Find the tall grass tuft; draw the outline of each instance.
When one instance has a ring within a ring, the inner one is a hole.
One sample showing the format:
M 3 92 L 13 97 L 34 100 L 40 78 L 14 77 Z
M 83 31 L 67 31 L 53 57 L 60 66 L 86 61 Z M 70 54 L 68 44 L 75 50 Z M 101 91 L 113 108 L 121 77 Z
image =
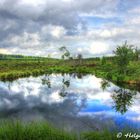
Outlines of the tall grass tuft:
M 17 121 L 4 121 L 0 123 L 0 140 L 76 140 L 76 139 L 74 135 L 71 135 L 61 130 L 54 128 L 49 124 L 45 122 L 33 122 L 26 124 L 21 123 L 23 122 Z

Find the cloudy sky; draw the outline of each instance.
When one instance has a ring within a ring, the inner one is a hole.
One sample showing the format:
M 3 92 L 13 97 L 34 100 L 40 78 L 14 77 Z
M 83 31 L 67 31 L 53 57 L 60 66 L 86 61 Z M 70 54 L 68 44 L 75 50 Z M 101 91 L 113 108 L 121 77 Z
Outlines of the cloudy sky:
M 64 45 L 68 48 L 73 55 L 80 53 L 82 53 L 84 57 L 91 57 L 107 55 L 111 55 L 116 46 L 117 45 L 121 44 L 127 39 L 128 43 L 140 46 L 140 0 L 58 0 L 0 0 L 0 53 L 20 54 L 29 55 L 37 55 L 46 56 L 49 54 L 53 57 L 59 57 L 60 55 L 58 48 Z

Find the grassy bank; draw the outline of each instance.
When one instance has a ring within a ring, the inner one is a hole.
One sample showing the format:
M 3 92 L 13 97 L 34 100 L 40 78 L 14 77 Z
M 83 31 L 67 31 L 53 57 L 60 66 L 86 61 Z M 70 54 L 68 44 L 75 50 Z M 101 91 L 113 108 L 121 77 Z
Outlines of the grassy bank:
M 47 73 L 47 74 L 52 73 L 77 73 L 90 74 L 94 74 L 98 77 L 104 78 L 118 84 L 118 83 L 122 83 L 132 85 L 139 85 L 140 83 L 140 61 L 131 61 L 128 66 L 126 75 L 120 74 L 118 71 L 117 64 L 116 66 L 114 60 L 110 59 L 108 59 L 104 62 L 103 63 L 101 59 L 83 59 L 79 64 L 79 60 L 61 60 L 51 59 L 47 59 L 41 60 L 43 59 L 27 60 L 29 59 L 23 60 L 25 59 L 19 60 L 14 59 L 10 60 L 0 60 L 0 80 L 6 81 L 7 80 L 14 80 L 21 77 L 27 77 L 31 75 L 36 76 L 41 75 Z
M 104 78 L 117 83 L 121 82 L 125 83 L 129 83 L 130 81 L 139 82 L 140 76 L 140 61 L 131 61 L 128 67 L 128 75 L 120 75 L 118 72 L 117 67 L 114 62 L 114 60 L 110 59 L 103 63 L 101 59 L 83 59 L 81 63 L 80 64 L 78 60 L 57 60 L 53 59 L 35 60 L 26 60 L 22 59 L 17 60 L 13 59 L 14 60 L 0 60 L 0 79 L 3 80 L 14 80 L 20 77 L 27 77 L 31 75 L 36 76 L 41 75 L 45 73 L 75 73 L 90 74 L 94 74 L 98 77 Z M 117 132 L 110 132 L 106 130 L 102 131 L 87 132 L 83 133 L 80 134 L 80 138 L 76 136 L 78 135 L 67 133 L 61 130 L 59 130 L 51 126 L 46 123 L 30 123 L 26 125 L 25 125 L 20 122 L 4 122 L 0 124 L 0 140 L 55 140 L 95 140 L 93 139 L 100 140 L 118 140 L 117 136 L 116 138 Z M 123 136 L 120 140 L 126 140 L 126 137 Z M 128 131 L 131 132 L 133 131 Z
M 75 135 L 77 134 L 72 134 L 59 129 L 56 129 L 46 122 L 33 122 L 26 124 L 22 123 L 19 121 L 13 122 L 15 121 L 2 121 L 4 122 L 0 122 L 0 140 L 117 140 L 117 133 L 119 133 L 115 131 L 113 132 L 109 132 L 108 130 L 100 131 L 87 132 L 79 134 L 79 136 Z M 123 136 L 119 139 L 122 140 L 126 140 L 126 138 L 127 137 Z M 129 132 L 133 133 L 133 131 L 129 131 L 131 130 L 124 132 L 121 133 L 125 134 Z M 137 131 L 134 132 L 137 133 Z
M 61 130 L 59 130 L 53 127 L 49 124 L 45 122 L 36 123 L 34 122 L 26 124 L 24 124 L 18 121 L 15 122 L 11 121 L 2 121 L 0 127 L 0 140 L 76 140 L 76 137 L 73 135 L 65 132 Z

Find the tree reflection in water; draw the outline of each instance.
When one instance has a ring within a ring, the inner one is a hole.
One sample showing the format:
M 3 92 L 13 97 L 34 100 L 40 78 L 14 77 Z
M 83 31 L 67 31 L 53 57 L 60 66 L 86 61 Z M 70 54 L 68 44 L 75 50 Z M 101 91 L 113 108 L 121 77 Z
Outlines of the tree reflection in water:
M 62 86 L 61 90 L 59 94 L 61 97 L 65 97 L 68 93 L 66 90 L 70 85 L 70 79 L 68 80 L 67 81 L 63 75 Z
M 85 74 L 79 73 L 74 73 L 69 75 L 73 78 L 75 78 L 82 79 L 84 75 Z
M 108 87 L 110 87 L 110 85 L 108 81 L 107 80 L 103 80 L 102 82 L 101 80 L 101 87 L 103 91 Z
M 57 127 L 63 128 L 69 131 L 78 131 L 76 132 L 87 130 L 103 130 L 104 128 L 108 128 L 112 129 L 121 125 L 117 123 L 121 121 L 126 124 L 128 123 L 127 119 L 128 117 L 133 119 L 132 115 L 135 115 L 139 117 L 139 108 L 133 112 L 129 111 L 129 107 L 133 104 L 134 106 L 138 107 L 139 103 L 139 98 L 134 98 L 138 92 L 132 91 L 122 88 L 118 87 L 111 83 L 105 80 L 101 82 L 101 79 L 96 78 L 91 75 L 84 76 L 75 74 L 68 75 L 64 74 L 65 75 L 53 75 L 55 74 L 42 76 L 38 78 L 33 78 L 33 77 L 21 79 L 13 82 L 13 84 L 9 83 L 1 83 L 0 90 L 0 114 L 1 114 L 0 118 L 18 118 L 24 121 L 39 120 L 46 120 L 52 123 Z M 123 116 L 115 112 L 115 110 L 123 114 L 128 110 L 127 114 Z M 136 103 L 133 101 L 137 101 Z M 131 119 L 131 123 L 133 122 Z
M 47 85 L 49 89 L 50 87 L 51 89 L 51 83 L 49 75 L 46 75 L 42 78 L 44 79 L 40 79 L 42 80 L 42 85 Z
M 63 76 L 62 82 L 62 86 L 59 94 L 62 98 L 63 97 L 67 96 L 68 92 L 66 91 L 67 89 L 70 85 L 70 78 L 72 75 L 72 78 L 76 78 L 81 79 L 83 75 L 79 73 L 76 73 L 72 74 L 70 77 L 69 75 L 69 79 L 66 79 L 65 74 L 61 75 Z M 51 85 L 50 75 L 46 75 L 40 80 L 42 81 L 42 85 L 47 85 L 49 89 L 50 87 L 51 89 L 52 83 Z
M 132 104 L 133 102 L 133 98 L 134 100 L 133 96 L 134 96 L 138 93 L 136 91 L 132 91 L 122 88 L 121 88 L 117 90 L 114 90 L 114 94 L 112 96 L 113 102 L 114 100 L 114 104 L 113 109 L 114 107 L 116 111 L 122 113 L 120 114 L 124 114 Z
M 134 98 L 133 98 L 137 93 L 137 91 L 135 90 L 131 91 L 133 90 L 129 90 L 124 88 L 118 88 L 120 89 L 115 89 L 113 95 L 111 96 L 114 102 L 113 109 L 114 107 L 116 111 L 121 113 L 122 114 L 123 114 L 128 111 L 128 108 L 132 105 L 133 101 Z M 110 85 L 108 81 L 107 80 L 103 80 L 102 82 L 101 80 L 101 87 L 103 90 L 103 91 L 107 89 Z
M 63 75 L 62 84 L 61 90 L 59 94 L 61 97 L 65 97 L 68 93 L 67 91 L 66 93 L 66 89 L 70 86 L 70 79 L 67 80 L 65 77 L 65 75 Z M 51 85 L 50 75 L 46 75 L 40 80 L 42 81 L 42 85 L 47 85 L 48 88 L 51 88 L 52 84 Z
M 70 79 L 71 77 L 74 78 L 82 79 L 83 75 L 84 74 L 79 73 L 75 73 L 71 75 L 70 77 L 69 75 L 69 79 L 66 79 L 64 74 L 63 76 L 62 85 L 62 86 L 61 90 L 59 94 L 62 98 L 63 97 L 67 96 L 68 92 L 66 91 L 70 85 Z

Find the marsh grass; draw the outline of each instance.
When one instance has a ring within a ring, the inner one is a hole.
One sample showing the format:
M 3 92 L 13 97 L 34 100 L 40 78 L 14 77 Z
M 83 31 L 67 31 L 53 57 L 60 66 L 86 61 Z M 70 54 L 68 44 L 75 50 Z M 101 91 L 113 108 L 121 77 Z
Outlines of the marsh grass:
M 118 140 L 117 136 L 118 132 L 119 131 L 112 131 L 112 132 L 108 130 L 96 131 L 87 132 L 83 132 L 78 135 L 66 132 L 63 131 L 63 130 L 55 128 L 53 126 L 46 122 L 35 122 L 25 123 L 18 121 L 10 121 L 5 120 L 0 122 L 0 140 Z M 121 140 L 126 140 L 125 134 L 129 133 L 129 132 L 133 134 L 136 133 L 138 134 L 138 130 L 137 130 L 126 129 L 122 131 L 122 137 L 118 139 Z M 131 138 L 129 139 L 131 140 Z
M 61 130 L 57 129 L 53 127 L 49 124 L 45 122 L 33 122 L 26 124 L 21 123 L 20 121 L 14 121 L 16 122 L 10 121 L 4 121 L 0 123 L 0 140 L 76 140 L 75 136 L 71 134 L 65 132 Z
M 118 68 L 116 64 L 115 66 L 114 60 L 110 58 L 105 58 L 107 59 L 104 65 L 100 59 L 83 59 L 81 65 L 78 65 L 76 60 L 52 60 L 54 59 L 35 61 L 37 60 L 32 60 L 32 61 L 27 59 L 25 60 L 21 59 L 17 60 L 0 60 L 0 80 L 3 81 L 11 81 L 24 77 L 34 76 L 34 77 L 45 74 L 58 73 L 65 73 L 69 74 L 73 73 L 92 74 L 96 75 L 96 76 L 110 81 L 118 85 L 118 84 L 125 85 L 123 84 L 130 85 L 127 87 L 135 88 L 135 86 L 140 84 L 140 61 L 132 61 L 128 66 L 127 73 L 129 74 L 125 75 L 118 73 Z

